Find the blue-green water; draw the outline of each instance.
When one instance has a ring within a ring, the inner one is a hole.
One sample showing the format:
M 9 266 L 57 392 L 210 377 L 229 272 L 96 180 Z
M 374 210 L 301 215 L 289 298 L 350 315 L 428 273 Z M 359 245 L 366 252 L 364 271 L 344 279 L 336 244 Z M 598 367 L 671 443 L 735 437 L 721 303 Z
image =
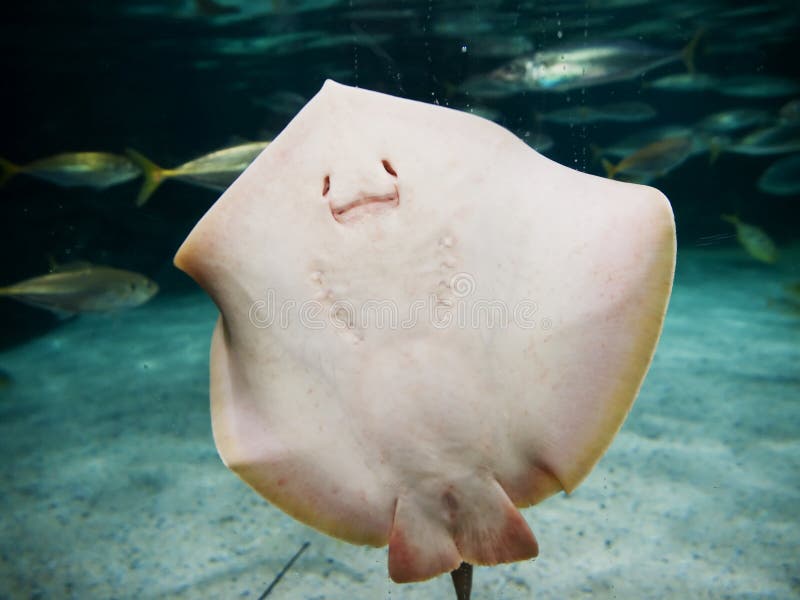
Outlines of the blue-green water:
M 796 127 L 782 110 L 800 92 L 734 96 L 721 91 L 732 77 L 753 76 L 749 88 L 758 88 L 770 76 L 800 82 L 797 60 L 800 12 L 794 2 L 416 2 L 219 0 L 219 5 L 174 0 L 123 3 L 27 2 L 5 7 L 0 27 L 5 125 L 0 155 L 20 165 L 62 152 L 138 150 L 162 166 L 174 166 L 221 147 L 274 137 L 327 78 L 443 106 L 493 110 L 492 118 L 530 142 L 544 134 L 553 141 L 545 155 L 581 171 L 604 174 L 597 153 L 630 135 L 663 125 L 683 125 L 693 140 L 708 140 L 698 123 L 710 114 L 733 109 L 764 111 L 769 121 L 739 130 L 652 179 L 674 206 L 679 240 L 678 273 L 662 340 L 639 400 L 610 450 L 580 489 L 524 511 L 541 544 L 537 560 L 477 570 L 473 598 L 793 598 L 800 593 L 797 547 L 800 498 L 800 336 L 799 195 L 766 193 L 757 184 L 765 169 L 791 152 L 751 155 L 730 150 L 751 131 L 766 126 Z M 0 190 L 1 285 L 48 272 L 48 256 L 61 263 L 84 260 L 145 273 L 162 287 L 151 303 L 126 311 L 68 319 L 6 299 L 0 302 L 0 451 L 0 598 L 256 598 L 304 540 L 312 544 L 270 596 L 277 598 L 450 598 L 449 578 L 402 586 L 387 579 L 385 549 L 357 548 L 313 532 L 267 504 L 223 467 L 214 449 L 208 412 L 207 353 L 216 308 L 170 261 L 179 244 L 220 193 L 179 181 L 166 181 L 143 208 L 134 206 L 140 179 L 102 190 L 59 186 L 19 173 Z M 676 55 L 699 32 L 695 69 L 716 79 L 702 91 L 663 90 L 648 84 L 663 76 L 687 72 L 681 59 L 612 83 L 554 92 L 522 91 L 494 98 L 464 93 L 464 84 L 523 54 L 573 43 L 590 49 L 610 40 L 641 43 Z M 570 106 L 594 107 L 632 100 L 650 105 L 656 116 L 643 121 L 560 124 L 541 116 Z M 737 243 L 727 212 L 766 231 L 781 252 L 777 263 L 761 263 Z

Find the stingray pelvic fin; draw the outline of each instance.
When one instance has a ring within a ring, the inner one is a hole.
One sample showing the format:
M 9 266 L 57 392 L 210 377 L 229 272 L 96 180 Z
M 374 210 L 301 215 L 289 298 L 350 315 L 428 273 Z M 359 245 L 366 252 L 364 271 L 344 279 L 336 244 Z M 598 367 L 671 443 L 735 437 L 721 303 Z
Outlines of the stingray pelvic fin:
M 538 544 L 525 520 L 497 482 L 489 486 L 469 486 L 469 493 L 465 488 L 449 487 L 441 493 L 441 506 L 433 507 L 412 496 L 401 497 L 397 503 L 393 525 L 389 541 L 389 572 L 392 579 L 399 583 L 425 580 L 446 572 L 456 570 L 462 562 L 484 565 L 491 565 L 528 559 L 538 555 Z

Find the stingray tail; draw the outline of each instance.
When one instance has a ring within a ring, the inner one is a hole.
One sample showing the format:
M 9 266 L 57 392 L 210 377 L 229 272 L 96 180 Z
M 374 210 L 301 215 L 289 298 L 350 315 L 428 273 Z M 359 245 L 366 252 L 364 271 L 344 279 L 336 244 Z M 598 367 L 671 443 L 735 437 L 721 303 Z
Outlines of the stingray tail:
M 0 187 L 4 186 L 7 182 L 11 178 L 22 170 L 21 167 L 11 162 L 6 159 L 0 157 Z
M 493 480 L 467 489 L 451 486 L 442 492 L 440 510 L 431 511 L 428 503 L 417 499 L 412 495 L 400 497 L 397 502 L 393 524 L 389 539 L 389 573 L 392 579 L 399 583 L 425 580 L 455 570 L 464 562 L 481 565 L 491 565 L 528 559 L 538 555 L 538 545 L 534 536 L 521 514 L 498 483 Z
M 166 177 L 172 176 L 172 172 L 158 166 L 140 153 L 132 149 L 127 149 L 126 154 L 141 170 L 145 179 L 136 200 L 136 206 L 140 207 L 144 205 Z

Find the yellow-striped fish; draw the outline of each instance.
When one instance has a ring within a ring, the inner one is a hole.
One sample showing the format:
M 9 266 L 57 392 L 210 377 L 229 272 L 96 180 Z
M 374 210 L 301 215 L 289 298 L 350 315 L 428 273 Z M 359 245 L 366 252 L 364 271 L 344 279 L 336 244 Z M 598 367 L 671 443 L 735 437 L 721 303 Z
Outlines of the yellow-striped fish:
M 70 152 L 55 155 L 32 161 L 24 165 L 18 165 L 0 157 L 0 186 L 19 172 L 66 187 L 77 186 L 84 186 L 102 189 L 128 181 L 141 175 L 141 170 L 128 157 L 104 152 Z
M 619 174 L 623 174 L 651 178 L 662 176 L 681 164 L 691 155 L 693 148 L 693 139 L 689 136 L 676 136 L 663 139 L 650 143 L 629 155 L 615 165 L 605 159 L 601 162 L 609 178 L 613 178 Z
M 779 257 L 779 252 L 774 242 L 763 230 L 756 226 L 741 221 L 737 215 L 720 215 L 723 220 L 734 225 L 736 229 L 737 239 L 743 248 L 754 258 L 762 262 L 770 264 L 775 263 Z
M 163 169 L 139 153 L 134 150 L 127 150 L 128 155 L 144 173 L 145 180 L 137 199 L 137 206 L 142 206 L 165 179 L 174 178 L 205 187 L 221 191 L 226 189 L 268 145 L 270 141 L 262 141 L 237 145 L 221 149 L 192 160 L 172 169 Z
M 83 262 L 61 265 L 56 271 L 22 281 L 18 283 L 0 288 L 0 297 L 7 297 L 18 301 L 61 314 L 72 314 L 92 312 L 108 312 L 138 306 L 150 300 L 158 291 L 158 284 L 141 274 L 116 268 Z

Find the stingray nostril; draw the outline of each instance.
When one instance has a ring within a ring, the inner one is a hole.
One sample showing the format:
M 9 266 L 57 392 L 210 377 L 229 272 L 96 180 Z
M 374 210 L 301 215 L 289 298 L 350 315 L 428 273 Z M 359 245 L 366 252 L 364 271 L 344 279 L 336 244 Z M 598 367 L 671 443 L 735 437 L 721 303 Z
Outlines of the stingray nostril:
M 326 175 L 324 179 L 322 196 L 326 196 L 330 189 L 330 176 Z
M 395 177 L 397 177 L 397 173 L 396 172 L 389 161 L 385 159 L 382 159 L 382 164 L 387 173 Z

